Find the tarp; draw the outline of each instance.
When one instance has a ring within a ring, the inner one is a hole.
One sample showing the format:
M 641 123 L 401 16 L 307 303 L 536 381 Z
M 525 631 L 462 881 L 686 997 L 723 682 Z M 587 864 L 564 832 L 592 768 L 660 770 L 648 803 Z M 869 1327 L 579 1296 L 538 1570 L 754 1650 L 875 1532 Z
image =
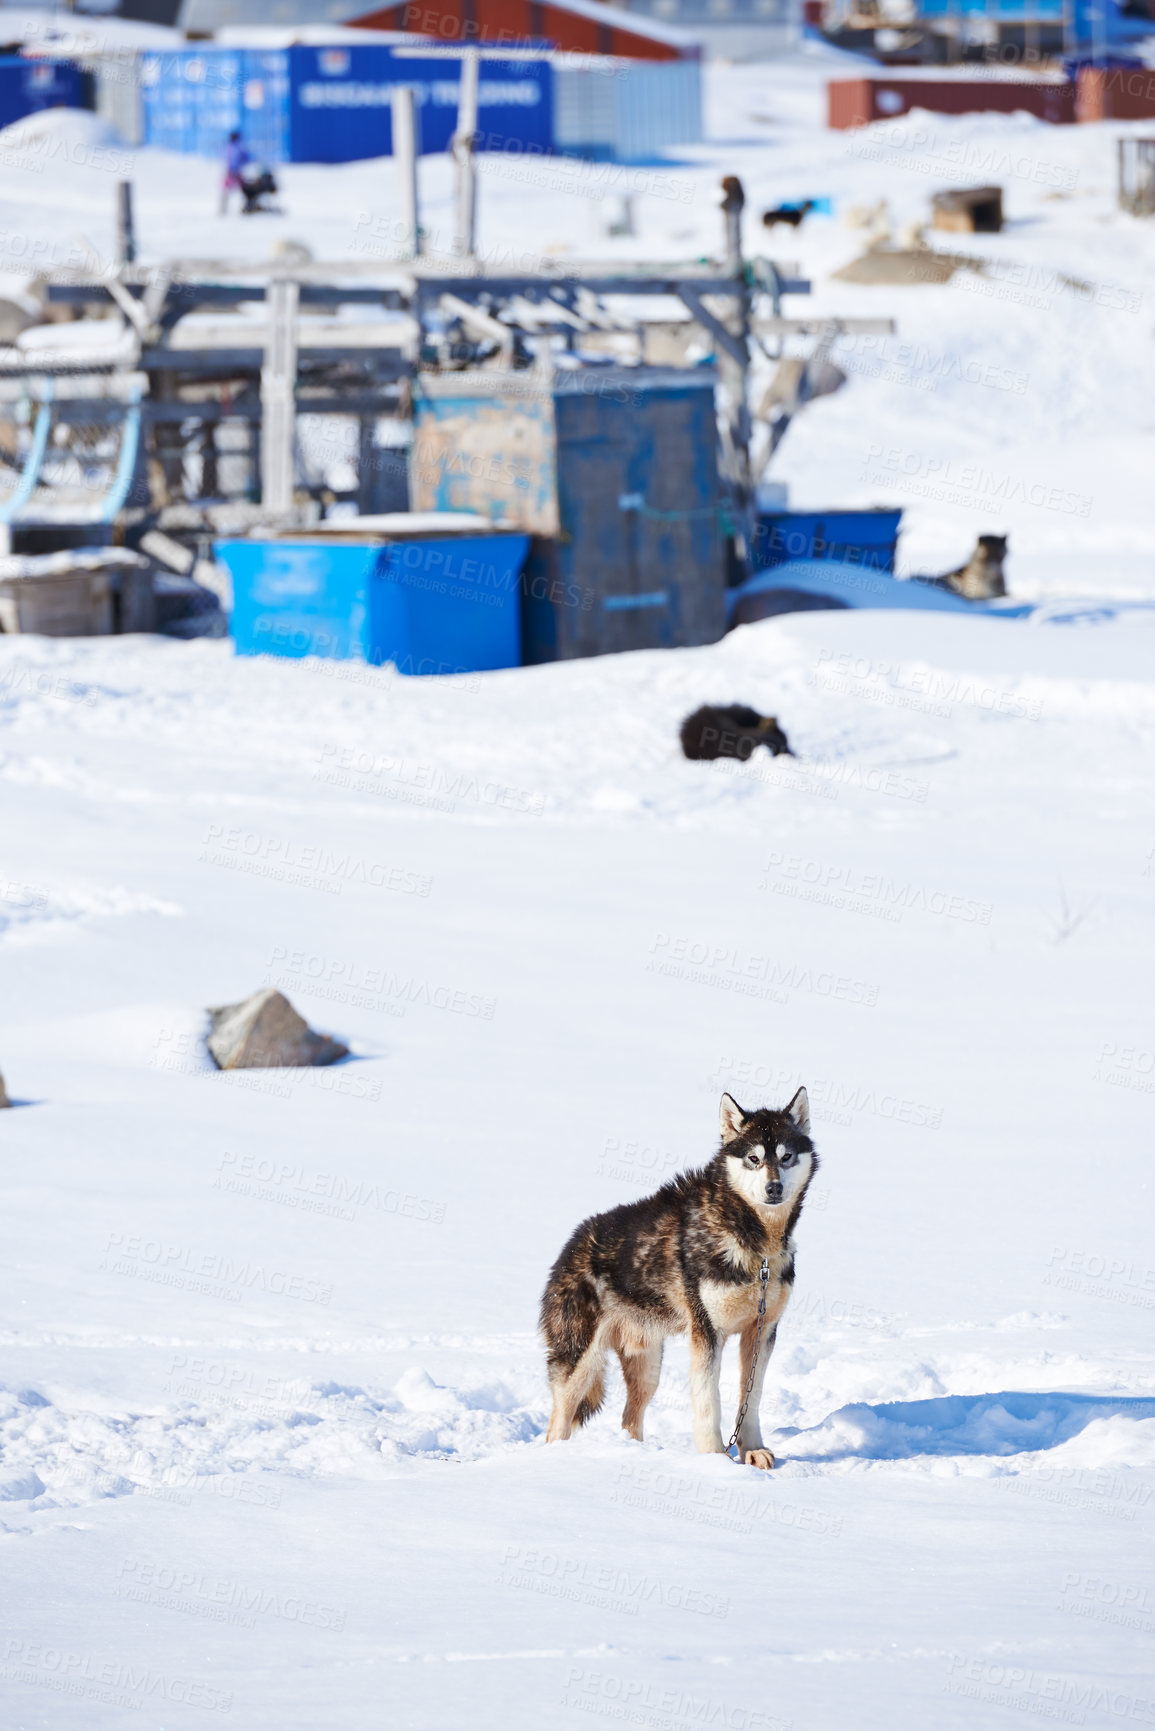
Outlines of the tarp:
M 969 601 L 952 591 L 915 579 L 898 579 L 884 571 L 864 569 L 861 564 L 824 560 L 790 560 L 758 573 L 726 594 L 730 621 L 750 622 L 762 612 L 755 604 L 761 597 L 771 602 L 776 594 L 812 596 L 837 608 L 866 609 L 898 609 L 960 614 L 981 614 L 1007 618 L 1024 618 L 1033 611 L 1033 604 L 1004 599 L 993 601 Z M 788 605 L 779 609 L 770 605 L 765 613 L 796 610 Z

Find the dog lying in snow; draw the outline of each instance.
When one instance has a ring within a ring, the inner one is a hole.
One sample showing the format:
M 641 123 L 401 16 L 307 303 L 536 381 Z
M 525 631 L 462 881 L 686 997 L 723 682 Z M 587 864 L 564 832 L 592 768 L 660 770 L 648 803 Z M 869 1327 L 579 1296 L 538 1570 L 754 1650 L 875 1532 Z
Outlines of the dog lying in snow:
M 739 1335 L 739 1388 L 751 1391 L 741 1406 L 734 1436 L 742 1463 L 766 1470 L 775 1464 L 760 1435 L 759 1408 L 765 1370 L 794 1279 L 793 1231 L 819 1160 L 811 1142 L 807 1090 L 800 1088 L 785 1109 L 745 1111 L 726 1093 L 720 1105 L 721 1146 L 707 1166 L 675 1177 L 651 1196 L 587 1219 L 575 1230 L 551 1270 L 542 1300 L 541 1325 L 546 1340 L 553 1407 L 546 1441 L 565 1440 L 601 1408 L 607 1351 L 618 1352 L 628 1394 L 622 1422 L 630 1436 L 641 1441 L 645 1409 L 658 1388 L 665 1337 L 688 1333 L 694 1443 L 699 1452 L 727 1453 L 721 1430 L 719 1378 L 724 1343 L 730 1335 Z
M 981 600 L 1005 597 L 1007 592 L 1004 574 L 1004 564 L 1009 540 L 1005 536 L 979 535 L 974 551 L 965 565 L 942 575 L 923 577 L 919 580 L 954 592 L 969 600 Z
M 765 717 L 746 705 L 737 704 L 728 706 L 703 705 L 686 719 L 679 730 L 684 757 L 695 761 L 729 757 L 746 761 L 760 744 L 766 746 L 772 755 L 793 755 L 786 736 L 775 717 Z

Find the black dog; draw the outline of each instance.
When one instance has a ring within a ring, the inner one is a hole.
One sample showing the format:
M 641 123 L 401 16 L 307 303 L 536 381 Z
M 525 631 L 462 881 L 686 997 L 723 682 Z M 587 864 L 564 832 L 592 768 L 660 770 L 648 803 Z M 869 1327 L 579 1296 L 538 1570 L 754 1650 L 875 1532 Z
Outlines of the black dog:
M 785 205 L 772 208 L 764 212 L 762 219 L 764 226 L 771 228 L 778 224 L 789 225 L 797 229 L 813 207 L 813 201 L 807 200 L 798 205 Z
M 275 196 L 279 190 L 277 182 L 268 167 L 258 164 L 249 164 L 241 171 L 240 180 L 244 202 L 241 214 L 276 214 L 274 207 L 264 201 L 268 198 Z
M 702 706 L 683 722 L 680 732 L 682 750 L 687 759 L 697 761 L 729 757 L 747 761 L 758 745 L 765 745 L 772 755 L 793 755 L 786 736 L 774 717 L 764 717 L 748 706 L 737 704 L 728 706 Z

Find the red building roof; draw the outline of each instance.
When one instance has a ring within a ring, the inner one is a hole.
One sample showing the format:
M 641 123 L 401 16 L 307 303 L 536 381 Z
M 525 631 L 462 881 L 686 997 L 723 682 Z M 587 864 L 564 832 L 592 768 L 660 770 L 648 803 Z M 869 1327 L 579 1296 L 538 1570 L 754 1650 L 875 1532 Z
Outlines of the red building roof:
M 516 47 L 547 41 L 568 52 L 660 61 L 699 57 L 700 49 L 691 34 L 595 0 L 398 0 L 346 21 L 351 27 L 404 31 L 448 43 Z

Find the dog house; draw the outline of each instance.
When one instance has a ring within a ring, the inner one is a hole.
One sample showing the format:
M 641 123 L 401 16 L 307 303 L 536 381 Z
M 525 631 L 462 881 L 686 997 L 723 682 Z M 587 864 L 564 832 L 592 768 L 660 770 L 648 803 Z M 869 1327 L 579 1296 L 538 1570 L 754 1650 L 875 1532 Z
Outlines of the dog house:
M 932 200 L 932 226 L 937 229 L 952 232 L 995 233 L 1001 232 L 1003 224 L 1002 189 L 996 185 L 973 188 L 958 188 L 934 193 Z

